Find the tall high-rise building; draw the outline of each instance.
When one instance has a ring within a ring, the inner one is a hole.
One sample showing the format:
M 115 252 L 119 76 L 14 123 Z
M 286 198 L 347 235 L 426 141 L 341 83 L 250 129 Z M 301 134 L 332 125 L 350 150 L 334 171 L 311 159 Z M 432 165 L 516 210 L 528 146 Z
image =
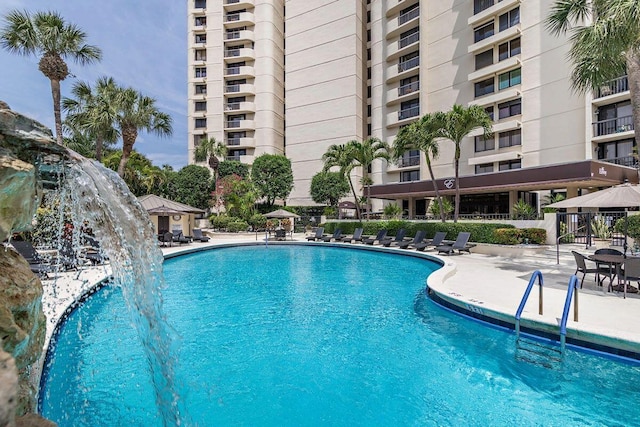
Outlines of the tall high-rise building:
M 535 206 L 541 192 L 560 191 L 572 196 L 582 189 L 638 180 L 633 153 L 635 144 L 627 76 L 605 84 L 594 93 L 580 94 L 571 89 L 568 37 L 551 36 L 544 23 L 554 0 L 368 0 L 312 1 L 304 0 L 189 0 L 189 150 L 205 135 L 227 142 L 230 156 L 248 162 L 261 153 L 285 153 L 292 161 L 295 187 L 288 202 L 295 205 L 313 204 L 308 191 L 312 176 L 322 169 L 322 156 L 330 145 L 374 137 L 392 143 L 400 128 L 431 112 L 450 110 L 454 104 L 482 106 L 493 119 L 494 136 L 486 140 L 478 129 L 463 140 L 460 161 L 461 214 L 508 213 L 515 202 L 522 199 Z M 397 201 L 412 218 L 426 214 L 436 186 L 446 196 L 454 195 L 453 142 L 441 140 L 438 158 L 430 160 L 436 180 L 430 178 L 424 153 L 409 149 L 397 162 L 375 161 L 371 166 L 373 209 L 380 209 L 383 200 Z

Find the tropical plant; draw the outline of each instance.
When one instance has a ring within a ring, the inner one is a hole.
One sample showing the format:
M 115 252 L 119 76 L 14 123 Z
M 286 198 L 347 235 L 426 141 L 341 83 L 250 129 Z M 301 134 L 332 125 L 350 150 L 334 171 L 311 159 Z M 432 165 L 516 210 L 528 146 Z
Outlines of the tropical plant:
M 512 207 L 512 218 L 518 220 L 529 220 L 537 218 L 537 212 L 536 208 L 532 206 L 522 199 L 519 199 Z
M 313 201 L 320 204 L 327 204 L 333 207 L 337 207 L 339 200 L 349 192 L 349 185 L 345 176 L 337 172 L 325 172 L 321 171 L 313 176 L 311 181 L 310 192 Z
M 442 208 L 441 198 L 432 167 L 432 160 L 436 160 L 439 156 L 439 145 L 437 139 L 442 137 L 445 120 L 443 112 L 436 112 L 438 113 L 424 115 L 421 119 L 401 129 L 394 140 L 392 151 L 394 160 L 400 159 L 408 149 L 414 148 L 419 150 L 424 153 L 427 166 L 433 184 L 438 208 Z M 439 216 L 442 222 L 446 222 L 446 214 L 443 208 L 440 212 L 433 216 Z
M 232 175 L 220 179 L 216 190 L 220 195 L 228 215 L 246 219 L 250 218 L 254 214 L 255 202 L 258 197 L 256 192 L 251 182 L 236 175 Z
M 207 160 L 209 165 L 214 173 L 214 177 L 213 184 L 217 183 L 219 176 L 219 167 L 221 163 L 219 157 L 225 158 L 227 151 L 227 147 L 223 142 L 219 142 L 214 138 L 207 138 L 200 141 L 194 152 L 194 160 L 197 162 L 203 162 Z M 217 198 L 217 193 L 214 192 L 212 197 Z M 217 205 L 217 200 L 214 200 L 214 205 Z M 219 215 L 219 210 L 215 212 Z
M 251 180 L 257 192 L 258 196 L 266 199 L 267 205 L 272 206 L 276 199 L 286 199 L 293 188 L 293 175 L 291 165 L 291 161 L 283 155 L 262 154 L 254 159 L 251 169 Z
M 400 219 L 402 214 L 402 208 L 396 203 L 392 203 L 384 206 L 383 210 L 383 214 L 385 219 Z
M 164 196 L 168 195 L 166 191 L 161 190 L 166 185 L 171 185 L 170 181 L 170 175 L 165 171 L 153 165 L 150 159 L 140 153 L 133 151 L 124 173 L 123 179 L 132 193 L 138 196 L 149 194 L 156 194 Z M 115 171 L 119 165 L 122 154 L 119 150 L 106 153 L 102 162 L 106 167 Z
M 347 149 L 355 166 L 362 168 L 362 178 L 361 182 L 366 192 L 364 196 L 368 207 L 370 206 L 370 187 L 373 182 L 369 175 L 371 166 L 374 160 L 379 159 L 390 160 L 390 148 L 387 143 L 375 138 L 371 137 L 361 142 L 354 140 L 347 142 Z M 367 220 L 370 216 L 370 208 L 367 211 Z
M 454 223 L 458 220 L 460 202 L 459 167 L 461 152 L 461 144 L 463 139 L 469 135 L 469 133 L 478 128 L 482 128 L 485 138 L 491 137 L 492 133 L 492 121 L 482 106 L 476 105 L 472 105 L 468 107 L 464 107 L 461 105 L 455 104 L 450 111 L 445 114 L 442 132 L 443 137 L 452 141 L 455 147 L 454 156 L 455 186 L 454 217 Z
M 544 197 L 542 201 L 543 211 L 545 213 L 552 213 L 557 211 L 557 208 L 555 208 L 547 207 L 547 205 L 559 202 L 565 199 L 565 195 L 558 193 L 554 193 L 548 195 Z
M 445 220 L 454 210 L 454 206 L 448 198 L 441 198 L 440 201 L 436 200 L 433 200 L 429 207 L 429 211 L 435 218 L 443 212 L 444 212 Z
M 205 167 L 194 165 L 189 165 L 182 168 L 174 175 L 173 182 L 173 187 L 174 193 L 172 200 L 202 209 L 207 209 L 209 206 L 210 196 L 213 188 L 210 171 Z
M 223 160 L 218 167 L 218 177 L 220 178 L 231 175 L 237 175 L 241 177 L 245 178 L 249 176 L 249 169 L 248 165 L 236 160 Z
M 607 223 L 606 218 L 602 216 L 598 216 L 591 220 L 591 229 L 593 234 L 596 238 L 603 239 L 609 239 L 611 236 L 611 231 Z
M 629 215 L 628 217 L 624 217 L 617 220 L 614 226 L 614 230 L 618 233 L 622 233 L 632 238 L 636 241 L 640 241 L 640 215 Z
M 606 82 L 627 74 L 628 78 L 636 140 L 638 140 L 640 129 L 640 51 L 638 43 L 640 36 L 640 15 L 637 1 L 625 0 L 559 0 L 554 3 L 546 22 L 548 29 L 555 35 L 571 34 L 571 46 L 568 59 L 574 64 L 571 77 L 573 88 L 580 92 L 585 92 L 596 88 Z
M 118 94 L 117 86 L 112 78 L 102 77 L 97 82 L 94 90 L 89 83 L 83 82 L 75 83 L 72 89 L 72 95 L 76 98 L 63 98 L 62 107 L 67 115 L 64 123 L 75 129 L 85 132 L 90 139 L 95 139 L 95 157 L 98 161 L 102 160 L 104 143 L 110 144 L 115 143 L 121 134 L 114 126 L 116 120 L 118 103 L 116 98 Z
M 339 173 L 347 179 L 352 192 L 356 207 L 356 215 L 357 219 L 361 219 L 361 211 L 360 204 L 351 179 L 351 172 L 355 167 L 353 158 L 350 152 L 350 148 L 345 144 L 332 144 L 323 155 L 322 158 L 324 165 L 323 171 L 327 172 L 333 167 L 339 167 Z
M 57 144 L 63 145 L 63 139 L 61 108 L 61 97 L 60 82 L 66 79 L 70 74 L 65 59 L 71 59 L 82 65 L 101 60 L 101 51 L 97 46 L 85 44 L 86 34 L 77 26 L 65 22 L 61 15 L 55 12 L 37 12 L 32 15 L 25 11 L 13 10 L 4 17 L 5 24 L 0 31 L 0 45 L 9 52 L 27 56 L 40 56 L 39 69 L 50 81 L 53 104 Z

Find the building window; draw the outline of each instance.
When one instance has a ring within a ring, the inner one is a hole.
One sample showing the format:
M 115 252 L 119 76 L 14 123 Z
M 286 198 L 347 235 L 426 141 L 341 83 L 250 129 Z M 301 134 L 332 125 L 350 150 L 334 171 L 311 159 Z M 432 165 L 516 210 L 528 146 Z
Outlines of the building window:
M 595 136 L 599 136 L 634 130 L 632 109 L 630 101 L 621 102 L 598 107 L 597 114 L 597 121 L 594 125 L 594 132 Z
M 420 179 L 420 175 L 419 170 L 415 170 L 411 171 L 405 171 L 401 172 L 400 177 L 400 182 L 404 182 L 419 181 Z
M 634 150 L 635 144 L 633 139 L 627 139 L 629 140 L 614 141 L 601 144 L 598 145 L 598 159 L 607 161 L 613 163 L 631 167 L 636 167 L 637 162 L 634 156 Z
M 478 27 L 474 29 L 474 42 L 478 42 L 494 35 L 494 22 L 493 20 L 489 22 Z
M 195 104 L 195 111 L 197 112 L 206 111 L 207 109 L 207 102 L 205 101 L 196 101 Z
M 517 55 L 521 53 L 521 41 L 520 37 L 519 37 L 499 45 L 499 62 L 513 56 Z
M 420 112 L 420 106 L 419 99 L 413 99 L 413 100 L 402 102 L 400 106 L 400 110 L 398 116 L 398 120 L 402 120 L 410 118 L 419 116 Z
M 494 77 L 488 79 L 475 83 L 475 98 L 479 97 L 495 92 Z
M 205 118 L 196 118 L 195 121 L 195 128 L 206 128 L 207 124 L 207 119 Z
M 195 87 L 195 94 L 206 94 L 207 92 L 207 88 L 206 84 L 196 84 Z
M 498 103 L 499 116 L 498 114 L 499 119 L 507 118 L 513 116 L 521 114 L 521 99 L 519 98 L 514 100 L 499 104 Z
M 398 65 L 398 72 L 400 73 L 406 71 L 419 65 L 419 53 L 420 52 L 416 51 L 400 57 Z
M 235 146 L 240 145 L 241 141 L 241 139 L 246 137 L 246 131 L 239 131 L 235 132 L 229 132 L 227 133 L 227 137 L 226 144 L 229 146 Z
M 207 139 L 207 134 L 199 134 L 193 136 L 194 146 L 194 147 L 198 147 L 202 141 Z
M 518 160 L 504 161 L 499 162 L 499 171 L 511 170 L 514 169 L 520 169 L 521 167 L 521 159 L 516 159 Z
M 207 71 L 206 67 L 196 67 L 195 70 L 195 77 L 199 78 L 203 78 L 206 77 L 207 73 Z
M 195 43 L 206 43 L 206 34 L 196 34 L 195 37 Z
M 202 26 L 206 25 L 206 17 L 202 16 L 198 16 L 196 17 L 195 18 L 195 26 Z
M 371 67 L 367 67 L 367 79 L 371 79 L 372 71 L 371 72 Z
M 486 163 L 488 164 L 483 164 L 475 165 L 475 174 L 478 174 L 489 173 L 493 172 L 493 164 L 491 163 Z
M 513 131 L 502 132 L 498 134 L 499 148 L 504 148 L 513 146 L 517 146 L 521 145 L 521 129 L 511 130 Z
M 493 64 L 493 49 L 489 49 L 489 50 L 483 52 L 475 56 L 475 71 Z
M 195 0 L 195 8 L 206 8 L 206 0 Z
M 368 136 L 372 135 L 372 125 L 373 124 L 369 123 L 367 125 L 367 134 Z
M 406 151 L 398 161 L 397 164 L 400 167 L 407 167 L 416 166 L 420 165 L 420 151 L 416 149 Z
M 367 42 L 370 42 L 371 40 L 371 31 L 369 28 L 367 31 Z
M 492 6 L 493 6 L 494 2 L 494 0 L 474 0 L 474 14 L 477 14 L 487 9 Z
M 240 156 L 243 156 L 247 154 L 245 149 L 237 149 L 233 150 L 228 150 L 227 160 L 231 160 L 240 161 Z
M 205 61 L 207 60 L 206 49 L 198 49 L 196 50 L 195 51 L 195 60 L 198 61 Z
M 398 89 L 398 97 L 403 96 L 414 92 L 419 90 L 419 76 L 418 75 L 407 78 L 400 80 L 400 85 Z
M 474 139 L 475 148 L 475 152 L 482 152 L 487 151 L 494 150 L 495 146 L 495 141 L 493 137 L 492 137 L 485 139 L 483 135 L 479 136 L 476 136 Z
M 520 22 L 519 17 L 519 7 L 515 8 L 499 17 L 499 31 L 503 31 L 519 23 Z
M 508 72 L 498 75 L 499 86 L 499 90 L 501 90 L 517 85 L 521 84 L 521 70 L 520 68 L 513 70 Z
M 415 4 L 404 9 L 400 11 L 398 18 L 398 26 L 399 26 L 419 16 L 419 3 L 415 3 Z
M 371 117 L 372 113 L 372 108 L 371 104 L 368 104 L 367 107 L 367 117 Z
M 405 47 L 418 41 L 419 41 L 419 26 L 412 29 L 402 33 L 399 38 L 398 47 L 400 49 Z
M 493 106 L 489 106 L 485 108 L 485 111 L 489 117 L 493 122 L 494 118 L 494 108 Z

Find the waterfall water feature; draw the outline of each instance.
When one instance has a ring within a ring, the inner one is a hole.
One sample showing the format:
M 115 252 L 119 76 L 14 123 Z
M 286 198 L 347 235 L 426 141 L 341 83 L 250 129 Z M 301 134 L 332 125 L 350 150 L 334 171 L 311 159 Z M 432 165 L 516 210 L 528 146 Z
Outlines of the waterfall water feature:
M 174 365 L 174 347 L 176 335 L 166 321 L 162 309 L 162 291 L 164 284 L 162 269 L 163 256 L 157 244 L 156 235 L 147 213 L 116 173 L 93 161 L 76 156 L 65 162 L 58 191 L 60 218 L 67 216 L 77 231 L 80 226 L 91 227 L 100 244 L 102 253 L 109 259 L 115 284 L 120 286 L 139 336 L 144 346 L 155 391 L 157 408 L 165 426 L 189 425 L 188 417 L 175 386 Z

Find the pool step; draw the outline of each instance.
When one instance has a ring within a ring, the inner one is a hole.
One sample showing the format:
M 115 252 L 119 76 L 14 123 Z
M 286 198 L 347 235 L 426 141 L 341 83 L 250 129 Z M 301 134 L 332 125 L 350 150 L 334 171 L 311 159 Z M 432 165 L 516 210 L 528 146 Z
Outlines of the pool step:
M 558 369 L 562 363 L 562 354 L 560 348 L 555 346 L 545 344 L 539 341 L 529 339 L 521 337 L 516 341 L 516 350 L 515 354 L 516 360 L 537 365 L 549 369 Z

